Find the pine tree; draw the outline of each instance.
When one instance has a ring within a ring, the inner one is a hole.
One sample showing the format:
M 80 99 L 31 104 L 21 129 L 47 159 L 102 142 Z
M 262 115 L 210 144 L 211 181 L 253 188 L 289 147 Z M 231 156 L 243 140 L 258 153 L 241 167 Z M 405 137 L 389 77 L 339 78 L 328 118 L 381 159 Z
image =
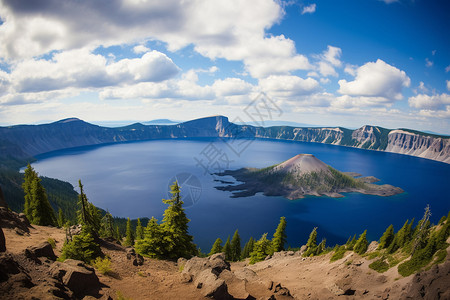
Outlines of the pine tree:
M 223 252 L 225 253 L 225 259 L 227 260 L 231 260 L 232 256 L 232 252 L 230 240 L 230 237 L 228 236 L 227 240 L 223 248 Z
M 356 233 L 353 237 L 353 238 L 350 237 L 346 244 L 346 249 L 349 250 L 353 250 L 353 248 L 356 243 Z
M 140 219 L 138 217 L 137 221 L 136 232 L 136 239 L 139 240 L 144 238 L 144 228 L 142 227 Z
M 387 252 L 389 253 L 393 253 L 397 250 L 403 247 L 410 239 L 411 238 L 410 233 L 408 230 L 409 226 L 409 220 L 407 220 L 401 228 L 395 235 L 393 240 L 389 247 L 387 248 Z
M 45 226 L 56 226 L 57 223 L 54 211 L 49 202 L 44 188 L 41 183 L 41 179 L 37 177 L 33 179 L 31 191 L 31 200 L 30 204 L 31 212 L 31 218 L 30 222 L 33 224 Z
M 413 245 L 412 251 L 411 255 L 414 255 L 415 252 L 420 249 L 423 248 L 426 242 L 426 238 L 428 237 L 429 233 L 429 219 L 431 215 L 431 213 L 429 205 L 427 205 L 425 209 L 425 212 L 423 217 L 420 222 L 419 220 L 418 226 L 417 224 L 418 229 L 416 229 Z
M 114 221 L 112 216 L 108 211 L 102 219 L 101 224 L 101 234 L 99 234 L 103 237 L 106 237 L 117 238 L 117 237 L 114 231 Z
M 214 254 L 222 252 L 222 240 L 219 238 L 218 237 L 212 246 L 211 250 L 208 255 L 209 256 L 213 255 Z
M 271 248 L 272 248 L 270 240 L 267 239 L 267 233 L 264 233 L 261 238 L 256 242 L 254 244 L 253 250 L 250 255 L 250 259 L 249 263 L 252 264 L 263 260 L 269 255 L 270 255 Z
M 157 221 L 153 216 L 149 221 L 144 231 L 144 238 L 136 241 L 135 248 L 137 252 L 148 257 L 161 259 L 169 256 L 167 252 L 167 247 L 168 243 L 165 238 L 165 233 L 161 225 Z
M 81 260 L 87 263 L 90 263 L 96 258 L 103 255 L 100 246 L 95 241 L 90 231 L 85 227 L 84 227 L 79 235 L 75 235 L 71 241 L 65 243 L 62 249 L 62 254 L 61 256 L 62 260 L 69 259 Z
M 322 239 L 321 244 L 320 242 L 316 249 L 314 255 L 319 255 L 325 251 L 326 249 L 326 239 L 324 239 L 326 238 Z
M 122 241 L 122 236 L 120 232 L 119 226 L 117 224 L 115 234 L 115 239 L 120 242 Z
M 310 235 L 306 245 L 306 250 L 304 254 L 302 255 L 307 256 L 312 256 L 316 252 L 317 244 L 317 227 L 314 227 Z
M 244 259 L 250 257 L 250 253 L 253 251 L 254 245 L 254 241 L 253 237 L 250 237 L 250 238 L 245 245 L 242 253 L 242 257 L 240 258 Z
M 281 217 L 279 223 L 275 232 L 273 236 L 272 243 L 272 253 L 275 252 L 283 251 L 284 250 L 284 246 L 287 240 L 287 236 L 285 231 L 286 229 L 286 222 L 285 217 Z
M 366 238 L 367 230 L 365 230 L 360 236 L 353 248 L 354 252 L 361 255 L 365 253 L 367 250 L 368 246 L 368 242 Z
M 62 228 L 66 222 L 66 219 L 61 208 L 59 208 L 58 213 L 58 220 L 57 218 L 58 227 Z
M 390 246 L 390 245 L 394 239 L 394 228 L 392 224 L 386 229 L 386 230 L 383 234 L 380 239 L 380 243 L 379 244 L 378 249 L 384 249 Z
M 32 168 L 30 164 L 28 164 L 27 167 L 24 172 L 24 182 L 22 183 L 22 187 L 24 191 L 24 213 L 31 223 L 32 218 L 31 205 L 32 200 L 33 202 L 31 190 L 32 188 L 32 183 L 35 178 L 38 178 L 38 176 L 34 169 Z
M 88 202 L 86 194 L 84 193 L 83 186 L 80 179 L 79 179 L 79 183 L 80 193 L 78 196 L 79 201 L 78 202 L 80 208 L 77 213 L 78 215 L 78 223 L 83 225 L 87 225 L 91 223 L 90 222 L 88 214 Z
M 236 230 L 231 241 L 231 261 L 236 261 L 240 260 L 241 252 L 241 248 L 240 237 L 238 231 L 239 230 Z
M 170 206 L 165 210 L 163 219 L 161 225 L 166 234 L 166 238 L 169 243 L 168 245 L 167 252 L 168 258 L 189 257 L 197 253 L 197 248 L 193 241 L 193 237 L 188 234 L 188 224 L 190 220 L 187 217 L 182 206 L 183 202 L 180 195 L 180 188 L 177 182 L 175 181 L 171 188 L 172 199 L 163 199 L 164 203 Z
M 134 235 L 131 227 L 131 223 L 130 218 L 127 219 L 126 230 L 126 235 L 124 245 L 127 246 L 133 246 L 134 244 Z

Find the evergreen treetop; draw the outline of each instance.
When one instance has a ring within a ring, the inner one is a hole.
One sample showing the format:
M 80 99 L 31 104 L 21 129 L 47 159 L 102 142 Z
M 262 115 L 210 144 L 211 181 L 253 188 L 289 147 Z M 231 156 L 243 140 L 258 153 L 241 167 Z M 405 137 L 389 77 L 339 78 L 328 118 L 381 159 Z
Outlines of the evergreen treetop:
M 231 241 L 231 261 L 236 261 L 240 260 L 241 254 L 241 248 L 240 237 L 238 231 L 239 230 L 236 230 Z
M 366 229 L 360 236 L 353 248 L 354 252 L 355 252 L 361 255 L 365 253 L 367 250 L 368 246 L 368 242 L 366 237 L 367 231 Z
M 277 252 L 285 250 L 284 246 L 287 240 L 286 229 L 286 222 L 285 217 L 281 217 L 279 223 L 275 232 L 273 236 L 272 243 L 272 248 L 273 246 L 272 252 Z
M 223 248 L 223 251 L 225 255 L 225 259 L 227 260 L 231 260 L 232 256 L 232 252 L 230 240 L 230 236 L 228 236 L 228 237 L 225 244 Z
M 222 240 L 219 238 L 217 238 L 212 246 L 211 250 L 208 255 L 209 256 L 213 255 L 214 254 L 222 252 Z

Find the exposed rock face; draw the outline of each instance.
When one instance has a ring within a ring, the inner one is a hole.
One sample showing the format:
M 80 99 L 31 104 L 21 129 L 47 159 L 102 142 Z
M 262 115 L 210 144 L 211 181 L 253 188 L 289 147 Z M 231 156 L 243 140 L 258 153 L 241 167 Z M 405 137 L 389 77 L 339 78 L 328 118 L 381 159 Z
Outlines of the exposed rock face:
M 223 116 L 211 116 L 174 125 L 145 125 L 138 123 L 123 127 L 111 128 L 94 125 L 75 118 L 68 119 L 49 124 L 37 125 L 23 125 L 7 127 L 0 127 L 0 144 L 1 148 L 0 159 L 9 157 L 21 159 L 56 150 L 73 147 L 130 141 L 135 141 L 165 138 L 219 137 L 234 138 L 264 138 L 323 143 L 348 146 L 406 154 L 450 163 L 450 138 L 434 136 L 419 132 L 413 133 L 402 130 L 391 130 L 376 126 L 367 125 L 355 130 L 351 130 L 340 127 L 330 128 L 301 128 L 286 126 L 278 126 L 265 128 L 246 125 L 237 125 L 229 122 L 228 118 Z
M 69 259 L 63 262 L 54 262 L 51 266 L 49 271 L 53 278 L 61 280 L 65 286 L 66 286 L 77 295 L 82 295 L 93 290 L 99 289 L 100 285 L 99 280 L 93 268 L 87 266 L 81 261 Z
M 224 253 L 218 253 L 206 258 L 193 257 L 185 263 L 182 274 L 183 273 L 191 274 L 194 278 L 203 271 L 209 269 L 217 276 L 224 270 L 230 270 L 230 265 L 226 260 L 225 262 L 225 257 Z
M 450 163 L 450 139 L 444 139 L 440 137 L 425 136 L 402 130 L 394 130 L 389 133 L 388 144 L 386 151 L 390 152 L 410 155 Z
M 449 286 L 450 278 L 450 259 L 447 259 L 447 261 L 440 265 L 434 265 L 430 270 L 421 272 L 415 275 L 406 292 L 402 298 L 405 299 L 450 299 L 450 290 Z
M 7 228 L 12 228 L 18 230 L 23 233 L 27 232 L 28 234 L 29 230 L 30 224 L 28 220 L 24 214 L 19 214 L 15 212 L 9 210 L 8 208 L 4 207 L 0 207 L 0 227 Z
M 45 257 L 52 260 L 56 260 L 56 255 L 54 254 L 52 246 L 47 241 L 40 244 L 40 245 L 29 247 L 28 248 L 24 250 L 24 253 L 27 258 L 34 259 L 34 260 L 40 257 Z
M 1 227 L 0 228 L 0 252 L 5 252 L 6 250 L 6 243 L 5 236 Z

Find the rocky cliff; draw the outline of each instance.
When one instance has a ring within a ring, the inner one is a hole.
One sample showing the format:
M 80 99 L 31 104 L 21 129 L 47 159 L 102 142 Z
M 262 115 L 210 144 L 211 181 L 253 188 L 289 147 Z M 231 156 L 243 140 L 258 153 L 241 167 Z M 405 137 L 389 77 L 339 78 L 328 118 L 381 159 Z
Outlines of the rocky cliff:
M 323 143 L 405 154 L 450 163 L 450 137 L 432 135 L 409 130 L 391 130 L 376 126 L 367 125 L 355 130 L 350 130 L 342 127 L 328 128 L 292 127 L 288 126 L 258 127 L 247 125 L 239 125 L 229 122 L 228 118 L 223 116 L 213 116 L 194 120 L 174 125 L 145 125 L 138 123 L 123 127 L 111 128 L 94 125 L 75 118 L 71 118 L 48 124 L 38 125 L 22 125 L 6 127 L 0 127 L 0 160 L 12 159 L 25 159 L 39 154 L 62 149 L 89 145 L 168 138 L 222 137 L 237 138 L 264 138 Z

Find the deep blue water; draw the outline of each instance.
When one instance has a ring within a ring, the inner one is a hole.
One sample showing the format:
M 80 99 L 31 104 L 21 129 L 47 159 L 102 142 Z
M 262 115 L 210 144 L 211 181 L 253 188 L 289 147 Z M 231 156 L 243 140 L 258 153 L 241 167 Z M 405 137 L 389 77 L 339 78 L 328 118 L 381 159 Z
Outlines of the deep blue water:
M 178 174 L 187 173 L 195 175 L 190 180 L 193 190 L 185 183 L 182 194 L 186 200 L 186 212 L 191 221 L 189 225 L 196 242 L 204 251 L 208 251 L 217 237 L 225 239 L 238 228 L 243 243 L 251 236 L 258 238 L 267 231 L 271 237 L 282 215 L 287 219 L 288 244 L 294 247 L 304 244 L 312 228 L 317 226 L 319 238 L 325 237 L 329 245 L 345 242 L 350 235 L 357 234 L 368 228 L 368 239 L 378 239 L 385 229 L 392 223 L 397 231 L 406 219 L 421 218 L 425 205 L 430 204 L 432 215 L 431 220 L 435 223 L 450 210 L 450 165 L 425 159 L 395 154 L 322 144 L 271 140 L 255 140 L 238 146 L 218 139 L 190 139 L 186 140 L 159 140 L 62 150 L 39 156 L 33 166 L 42 175 L 67 181 L 78 187 L 78 179 L 82 179 L 88 199 L 98 206 L 108 210 L 115 216 L 136 218 L 154 216 L 161 220 L 165 206 L 160 199 L 168 197 L 167 192 L 169 182 Z M 358 172 L 365 176 L 371 175 L 381 179 L 381 183 L 387 183 L 403 188 L 405 193 L 389 197 L 382 197 L 350 193 L 343 198 L 312 197 L 291 201 L 281 197 L 267 197 L 260 194 L 244 198 L 230 198 L 231 193 L 213 188 L 220 184 L 197 163 L 196 158 L 206 165 L 209 158 L 211 163 L 210 171 L 219 171 L 223 169 L 236 169 L 242 167 L 264 167 L 279 163 L 299 153 L 310 153 L 338 170 Z M 201 193 L 198 199 L 198 183 L 192 180 L 195 176 L 201 184 Z M 240 155 L 231 150 L 241 150 L 248 146 Z M 180 174 L 179 181 L 184 181 L 184 177 Z M 198 200 L 193 205 L 191 199 Z

